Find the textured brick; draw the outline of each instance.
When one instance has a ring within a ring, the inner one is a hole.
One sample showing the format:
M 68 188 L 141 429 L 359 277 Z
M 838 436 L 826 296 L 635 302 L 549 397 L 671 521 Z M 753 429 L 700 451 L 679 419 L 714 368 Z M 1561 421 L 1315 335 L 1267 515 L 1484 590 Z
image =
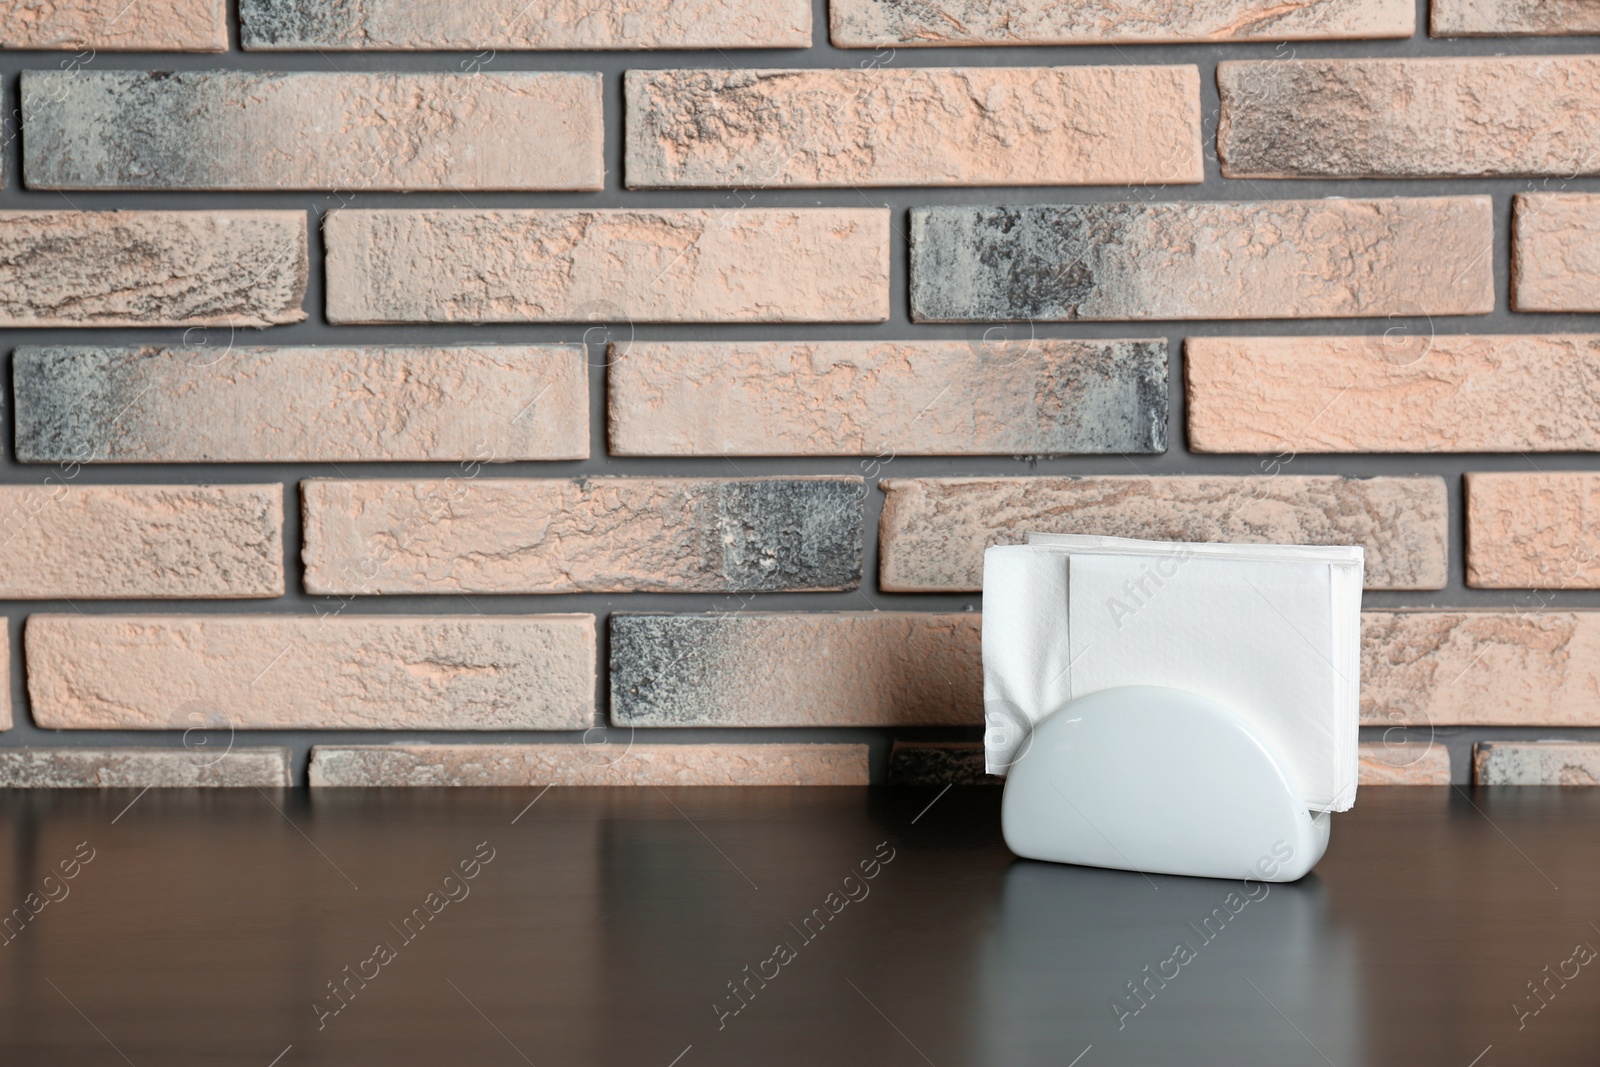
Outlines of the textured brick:
M 0 627 L 0 731 L 10 730 L 14 726 L 11 697 L 10 642 L 9 632 L 5 627 Z
M 87 189 L 600 190 L 604 183 L 601 75 L 594 73 L 413 74 L 225 71 L 29 71 L 22 74 L 25 182 L 33 188 Z
M 1224 177 L 1394 178 L 1600 174 L 1600 129 L 1587 119 L 1600 107 L 1600 56 L 1486 57 L 1236 61 L 1219 64 L 1217 76 L 1222 105 L 1217 144 Z
M 229 47 L 224 0 L 55 0 L 0 0 L 0 48 L 36 50 L 59 49 L 106 51 L 224 52 Z
M 1189 448 L 1201 452 L 1483 452 L 1600 451 L 1600 335 L 1438 336 L 1391 334 L 1358 337 L 1190 338 L 1184 343 Z
M 1479 785 L 1575 786 L 1600 786 L 1600 744 L 1572 742 L 1498 742 L 1477 742 L 1474 748 L 1474 782 Z
M 1245 40 L 1274 41 L 1388 38 L 1411 37 L 1415 28 L 1415 6 L 1408 0 L 1316 0 L 1312 3 L 1277 0 L 1142 0 L 1134 5 L 1101 0 L 1067 3 L 1056 0 L 1012 0 L 1002 4 L 981 0 L 830 0 L 831 39 L 839 47 L 986 45 L 1045 45 L 1151 43 L 1193 44 L 1197 42 Z
M 821 70 L 630 70 L 625 79 L 627 126 L 625 175 L 630 188 L 1073 185 L 1200 182 L 1204 180 L 1198 67 L 1145 65 L 1116 67 L 998 68 L 912 68 Z
M 802 208 L 726 210 L 354 210 L 333 212 L 326 221 L 328 318 L 335 323 L 600 321 L 611 322 L 880 322 L 889 312 L 889 212 L 885 209 Z
M 518 0 L 510 5 L 483 0 L 363 0 L 358 4 L 331 4 L 324 0 L 240 0 L 242 46 L 247 49 L 308 50 L 534 50 L 804 48 L 812 43 L 810 0 L 587 0 L 581 6 L 559 0 Z
M 234 746 L 221 756 L 207 748 L 0 748 L 0 788 L 87 788 L 284 787 L 290 785 L 290 752 L 284 748 Z
M 0 599 L 182 598 L 274 597 L 284 594 L 282 485 L 175 486 L 66 484 L 78 472 L 74 465 L 49 476 L 40 485 L 0 487 Z
M 656 786 L 867 785 L 868 781 L 868 750 L 866 745 L 834 744 L 630 744 L 618 742 L 602 746 L 562 744 L 316 746 L 312 751 L 309 776 L 311 786 Z
M 1600 726 L 1600 612 L 1545 611 L 1542 601 L 1519 611 L 1365 611 L 1362 621 L 1361 713 L 1364 726 Z
M 1253 203 L 1205 202 L 1114 202 L 1006 207 L 932 207 L 911 210 L 911 302 L 916 321 L 1236 319 L 1487 313 L 1494 308 L 1491 199 L 1484 196 L 1422 199 L 1290 200 Z
M 1006 779 L 986 772 L 983 742 L 908 742 L 896 740 L 891 751 L 886 784 L 893 786 L 1002 785 Z
M 1165 340 L 1038 340 L 1010 344 L 961 341 L 650 343 L 613 344 L 608 372 L 610 452 L 614 455 L 919 455 L 1159 453 L 1166 449 L 1168 364 Z
M 1600 312 L 1600 194 L 1524 194 L 1514 197 L 1511 304 L 1515 310 L 1529 312 Z
M 31 615 L 25 629 L 29 697 L 36 725 L 52 729 L 186 729 L 203 722 L 210 729 L 392 729 L 477 730 L 584 729 L 593 723 L 595 620 L 589 615 L 419 617 L 389 615 L 125 616 Z
M 1600 589 L 1600 530 L 1593 517 L 1600 512 L 1600 472 L 1465 473 L 1467 585 L 1480 588 Z
M 887 494 L 880 526 L 880 589 L 898 592 L 980 591 L 983 552 L 989 545 L 1022 543 L 1029 532 L 1096 534 L 1160 540 L 1364 546 L 1366 587 L 1370 589 L 1438 589 L 1447 581 L 1448 511 L 1442 478 L 1280 476 L 1125 476 L 885 479 L 881 484 Z
M 301 321 L 308 266 L 306 215 L 296 211 L 0 211 L 0 327 L 167 326 L 264 326 Z
M 1439 36 L 1575 35 L 1600 33 L 1600 8 L 1591 0 L 1430 0 L 1430 35 Z
M 850 589 L 859 585 L 862 562 L 862 479 L 848 477 L 738 479 L 664 478 L 385 480 L 310 480 L 303 482 L 306 588 L 311 593 L 532 593 L 660 591 L 716 592 Z
M 588 458 L 589 419 L 586 351 L 579 345 L 509 346 L 468 347 L 279 348 L 27 347 L 15 350 L 16 457 L 23 462 L 189 462 L 430 460 L 469 462 Z
M 983 704 L 978 615 L 974 614 L 886 613 L 733 613 L 712 615 L 613 614 L 610 619 L 610 683 L 612 718 L 614 724 L 655 727 L 712 726 L 757 726 L 764 727 L 981 725 Z
M 1446 786 L 1452 783 L 1449 752 L 1440 744 L 1409 743 L 1405 744 L 1364 743 L 1359 746 L 1359 786 L 1401 785 Z

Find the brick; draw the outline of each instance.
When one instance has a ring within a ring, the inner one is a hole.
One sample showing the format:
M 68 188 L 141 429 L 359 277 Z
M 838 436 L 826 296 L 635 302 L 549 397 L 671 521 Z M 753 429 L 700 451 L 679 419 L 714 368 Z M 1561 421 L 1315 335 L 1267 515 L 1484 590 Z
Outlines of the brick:
M 287 748 L 234 746 L 221 756 L 208 749 L 194 748 L 0 748 L 0 788 L 90 788 L 285 787 L 290 785 L 290 754 Z
M 1447 580 L 1448 510 L 1443 478 L 1279 476 L 1127 476 L 885 479 L 880 484 L 887 494 L 880 523 L 880 588 L 887 592 L 964 592 L 981 590 L 983 550 L 991 545 L 1023 543 L 1028 532 L 1095 534 L 1159 540 L 1364 546 L 1365 582 L 1368 589 L 1439 589 Z
M 728 726 L 764 727 L 981 725 L 983 704 L 978 615 L 883 612 L 839 613 L 732 613 L 712 615 L 613 614 L 610 619 L 610 673 L 611 713 L 613 724 L 649 727 Z
M 830 0 L 831 41 L 838 47 L 904 47 L 966 45 L 1050 45 L 1148 43 L 1194 44 L 1198 42 L 1243 40 L 1270 41 L 1409 38 L 1415 30 L 1415 6 L 1408 0 L 1320 0 L 1314 3 L 1285 3 L 1277 0 L 1143 0 L 1135 5 L 1101 0 L 1063 4 L 1054 0 L 1010 0 L 1002 5 L 986 0 Z
M 1160 453 L 1167 449 L 1168 363 L 1165 340 L 1034 340 L 1013 343 L 974 341 L 694 342 L 613 344 L 608 371 L 610 452 L 614 455 L 969 455 Z
M 1600 535 L 1593 518 L 1600 506 L 1600 472 L 1465 473 L 1467 586 L 1481 588 L 1600 589 Z
M 1451 784 L 1451 770 L 1449 752 L 1440 744 L 1409 743 L 1405 744 L 1364 743 L 1359 746 L 1358 784 L 1362 786 L 1412 785 L 1423 786 L 1447 786 Z
M 578 9 L 556 0 L 534 0 L 509 6 L 484 0 L 364 0 L 359 4 L 330 4 L 322 0 L 240 0 L 241 42 L 246 50 L 535 50 L 807 48 L 812 42 L 812 16 L 810 0 L 593 0 Z
M 1198 67 L 1145 65 L 1038 68 L 921 68 L 802 70 L 637 70 L 625 74 L 627 128 L 625 174 L 631 188 L 1079 185 L 1200 182 L 1204 180 Z
M 892 786 L 1003 785 L 1005 778 L 986 773 L 983 742 L 908 742 L 896 740 L 891 751 L 886 783 Z
M 1491 198 L 1481 196 L 1421 199 L 1289 200 L 1253 203 L 1209 202 L 1112 202 L 1004 207 L 931 207 L 911 210 L 911 296 L 913 319 L 920 322 L 1223 319 L 1485 314 L 1494 308 Z
M 1367 611 L 1362 616 L 1361 713 L 1362 725 L 1420 727 L 1485 726 L 1600 726 L 1600 613 L 1584 611 L 1547 611 L 1541 606 L 1525 611 Z
M 309 776 L 311 786 L 655 786 L 868 785 L 868 747 L 861 744 L 653 744 L 617 742 L 603 746 L 557 744 L 316 746 L 312 749 Z
M 1514 310 L 1528 312 L 1600 312 L 1600 194 L 1522 194 L 1513 198 L 1511 303 Z
M 25 629 L 29 695 L 36 725 L 50 729 L 182 730 L 203 721 L 209 729 L 383 729 L 474 730 L 584 729 L 594 721 L 595 620 L 589 615 L 419 617 L 390 615 L 252 616 L 195 615 L 96 616 L 31 615 Z
M 9 731 L 14 725 L 11 699 L 10 642 L 9 631 L 0 626 L 0 731 Z
M 1475 36 L 1568 35 L 1600 33 L 1600 11 L 1591 0 L 1431 0 L 1429 29 L 1432 36 Z
M 889 214 L 886 209 L 788 208 L 731 210 L 347 210 L 330 213 L 325 224 L 328 319 L 335 323 L 420 322 L 883 322 L 889 314 Z
M 224 0 L 119 0 L 109 4 L 99 0 L 54 0 L 45 4 L 36 0 L 0 0 L 0 48 L 26 50 L 152 51 L 177 52 L 224 52 L 229 47 Z
M 22 347 L 14 355 L 16 455 L 22 462 L 198 462 L 485 461 L 584 459 L 589 453 L 587 357 L 581 345 L 310 348 Z
M 264 326 L 302 321 L 308 265 L 306 215 L 297 211 L 0 211 L 0 327 L 169 326 Z
M 1219 63 L 1217 77 L 1222 107 L 1217 144 L 1224 177 L 1307 178 L 1398 178 L 1600 174 L 1600 134 L 1587 119 L 1600 105 L 1600 56 L 1484 57 L 1236 61 Z
M 1478 742 L 1474 747 L 1474 783 L 1480 785 L 1559 786 L 1600 786 L 1600 744 L 1572 742 L 1497 742 Z
M 24 179 L 29 187 L 53 189 L 337 190 L 601 190 L 604 182 L 601 76 L 597 73 L 425 73 L 419 74 L 222 71 L 161 72 L 157 71 L 25 71 L 21 78 L 23 116 L 27 131 L 23 146 Z
M 1187 338 L 1184 347 L 1189 448 L 1198 452 L 1485 452 L 1600 451 L 1600 335 L 1440 336 L 1390 334 L 1357 337 Z
M 863 479 L 846 477 L 728 479 L 724 478 L 583 478 L 579 479 L 313 480 L 303 481 L 305 586 L 308 592 L 350 594 L 397 593 L 711 592 L 855 589 L 859 585 L 862 563 Z
M 149 485 L 69 485 L 78 468 L 69 464 L 37 485 L 0 487 L 0 599 L 187 598 L 275 597 L 284 594 L 282 485 L 163 486 Z

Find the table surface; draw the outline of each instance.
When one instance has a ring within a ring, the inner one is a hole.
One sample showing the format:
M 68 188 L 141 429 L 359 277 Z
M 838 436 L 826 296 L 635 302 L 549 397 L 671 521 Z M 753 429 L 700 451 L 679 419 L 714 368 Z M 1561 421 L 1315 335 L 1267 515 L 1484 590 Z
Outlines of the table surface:
M 997 788 L 851 788 L 0 792 L 0 835 L 8 862 L 0 906 L 14 908 L 0 944 L 0 1064 L 79 1065 L 622 1065 L 694 1067 L 711 1064 L 1102 1065 L 1594 1064 L 1600 1061 L 1600 962 L 1584 963 L 1600 936 L 1600 789 L 1369 789 L 1335 822 L 1328 855 L 1302 883 L 1269 887 L 1016 861 L 999 837 Z

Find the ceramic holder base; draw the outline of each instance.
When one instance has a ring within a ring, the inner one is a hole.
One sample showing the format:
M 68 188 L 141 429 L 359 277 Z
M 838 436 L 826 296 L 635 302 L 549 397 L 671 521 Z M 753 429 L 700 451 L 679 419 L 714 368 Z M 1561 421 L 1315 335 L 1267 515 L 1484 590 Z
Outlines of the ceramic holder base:
M 1260 737 L 1232 710 L 1197 694 L 1165 687 L 1139 686 L 1103 690 L 1077 699 L 1039 722 L 1009 773 L 1003 798 L 1002 823 L 1006 844 L 1024 858 L 1156 873 L 1289 883 L 1302 877 L 1322 858 L 1329 840 L 1330 815 L 1306 809 L 1282 764 Z

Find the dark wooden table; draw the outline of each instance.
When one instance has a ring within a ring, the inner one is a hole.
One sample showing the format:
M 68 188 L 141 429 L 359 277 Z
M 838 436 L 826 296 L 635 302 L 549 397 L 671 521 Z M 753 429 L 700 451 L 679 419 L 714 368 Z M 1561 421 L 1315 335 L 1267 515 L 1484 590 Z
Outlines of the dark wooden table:
M 1142 875 L 1014 861 L 998 835 L 998 789 L 752 789 L 0 792 L 3 907 L 14 908 L 0 944 L 0 1065 L 13 1066 L 415 1065 L 700 1067 L 711 1064 L 1021 1065 L 1586 1065 L 1600 1064 L 1600 959 L 1584 962 L 1600 935 L 1600 789 L 1369 789 L 1335 822 L 1330 850 L 1311 878 L 1290 887 Z

